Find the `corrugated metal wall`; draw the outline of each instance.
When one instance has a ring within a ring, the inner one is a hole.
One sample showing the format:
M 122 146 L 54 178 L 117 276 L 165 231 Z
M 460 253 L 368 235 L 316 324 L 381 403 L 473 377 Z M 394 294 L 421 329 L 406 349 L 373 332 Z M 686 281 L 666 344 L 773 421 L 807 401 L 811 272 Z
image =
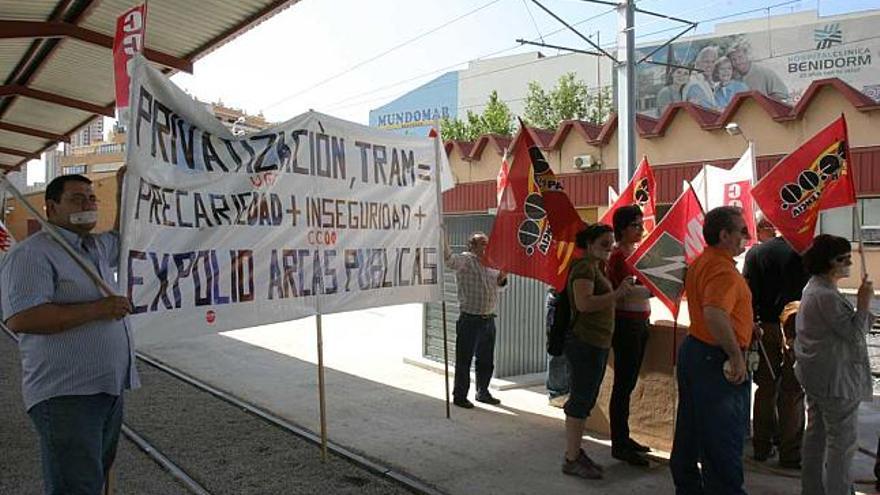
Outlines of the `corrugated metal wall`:
M 500 294 L 496 324 L 495 377 L 501 377 L 546 371 L 544 312 L 545 283 L 512 275 L 509 279 L 509 286 Z M 470 233 L 479 230 L 489 234 L 494 218 L 491 214 L 445 216 L 446 227 L 450 240 L 450 246 L 455 253 L 463 251 Z M 441 303 L 430 303 L 426 305 L 423 332 L 423 354 L 426 358 L 443 362 L 442 316 Z M 445 292 L 447 328 L 450 366 L 454 366 L 455 357 L 455 323 L 459 314 L 456 289 L 456 278 L 453 271 L 445 270 Z

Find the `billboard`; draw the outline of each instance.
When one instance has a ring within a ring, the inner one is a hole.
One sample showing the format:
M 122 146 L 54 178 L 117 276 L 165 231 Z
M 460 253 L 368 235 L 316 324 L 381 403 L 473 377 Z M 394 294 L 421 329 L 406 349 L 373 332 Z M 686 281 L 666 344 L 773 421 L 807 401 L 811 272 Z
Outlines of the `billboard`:
M 369 126 L 400 133 L 404 135 L 426 136 L 431 127 L 434 119 L 446 117 L 453 118 L 457 117 L 458 97 L 458 72 L 449 72 L 427 83 L 397 99 L 377 109 L 370 111 L 369 120 Z
M 738 92 L 755 90 L 791 105 L 795 105 L 813 80 L 836 77 L 875 99 L 880 100 L 880 66 L 876 55 L 880 47 L 880 40 L 875 33 L 880 13 L 845 19 L 820 21 L 813 23 L 738 34 L 697 38 L 672 44 L 657 51 L 648 60 L 677 66 L 666 66 L 643 62 L 637 68 L 637 110 L 656 118 L 673 102 L 688 101 L 721 112 Z M 660 45 L 637 48 L 637 61 L 651 53 Z

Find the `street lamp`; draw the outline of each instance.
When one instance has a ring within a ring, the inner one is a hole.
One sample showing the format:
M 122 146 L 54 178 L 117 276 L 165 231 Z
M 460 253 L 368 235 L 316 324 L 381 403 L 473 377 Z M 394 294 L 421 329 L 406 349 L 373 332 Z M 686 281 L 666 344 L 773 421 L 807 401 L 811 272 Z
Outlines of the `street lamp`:
M 751 140 L 747 139 L 739 126 L 736 122 L 730 122 L 725 126 L 725 130 L 729 135 L 734 136 L 741 136 L 745 140 L 747 144 L 752 144 Z
M 727 134 L 731 136 L 740 136 L 746 143 L 751 155 L 752 166 L 753 180 L 757 181 L 757 172 L 755 150 L 754 142 L 746 137 L 739 125 L 735 122 L 730 122 L 724 127 Z

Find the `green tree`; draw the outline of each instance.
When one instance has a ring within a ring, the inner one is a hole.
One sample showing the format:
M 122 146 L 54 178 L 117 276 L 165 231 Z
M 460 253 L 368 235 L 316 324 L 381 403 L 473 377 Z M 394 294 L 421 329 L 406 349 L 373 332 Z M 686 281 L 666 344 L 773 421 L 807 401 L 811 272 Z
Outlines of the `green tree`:
M 556 128 L 561 121 L 572 119 L 586 120 L 595 123 L 605 122 L 612 109 L 611 88 L 603 88 L 597 91 L 591 92 L 585 83 L 581 80 L 576 79 L 575 73 L 565 73 L 558 81 L 555 87 L 547 91 L 534 81 L 529 83 L 526 99 L 524 120 L 530 125 L 542 128 Z
M 441 120 L 440 125 L 442 139 L 449 140 L 473 141 L 483 134 L 492 133 L 508 136 L 512 135 L 515 129 L 512 113 L 509 108 L 498 96 L 497 91 L 492 91 L 482 114 L 468 111 L 464 120 L 445 117 Z

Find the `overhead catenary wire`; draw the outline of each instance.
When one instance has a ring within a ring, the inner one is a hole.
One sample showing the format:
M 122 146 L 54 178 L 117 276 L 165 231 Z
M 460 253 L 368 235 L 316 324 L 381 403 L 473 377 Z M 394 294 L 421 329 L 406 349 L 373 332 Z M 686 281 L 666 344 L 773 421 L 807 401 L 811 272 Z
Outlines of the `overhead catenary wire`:
M 388 96 L 370 98 L 366 100 L 348 104 L 349 101 L 366 96 L 372 95 L 388 89 L 453 69 L 468 62 L 495 56 L 519 48 L 521 44 L 512 46 L 453 64 L 377 88 L 353 95 L 331 103 L 324 108 L 331 109 L 342 109 L 357 105 L 369 103 L 386 99 Z M 694 21 L 697 24 L 702 24 L 762 11 L 801 2 L 801 0 L 788 0 L 766 7 L 746 10 L 715 17 Z M 468 79 L 472 77 L 483 77 L 502 71 L 528 64 L 541 62 L 541 60 L 534 60 L 529 62 L 478 74 L 464 78 Z M 614 12 L 616 9 L 609 9 L 571 24 L 573 26 L 577 26 Z M 643 34 L 637 34 L 636 39 L 641 39 L 674 30 L 680 30 L 679 25 Z M 568 28 L 563 27 L 549 33 L 544 38 L 548 38 L 557 34 L 568 31 Z M 603 46 L 609 49 L 615 47 L 615 42 L 611 42 Z M 440 82 L 426 87 L 434 87 L 451 83 Z M 704 10 L 700 9 L 691 9 L 691 11 Z M 712 5 L 720 2 L 713 2 Z
M 332 108 L 342 103 L 394 87 L 412 82 L 436 74 L 450 70 L 473 61 L 476 61 L 502 54 L 519 48 L 522 45 L 518 43 L 507 47 L 477 56 L 464 59 L 458 62 L 392 83 L 384 86 L 346 97 L 342 99 L 325 106 L 327 108 Z M 609 9 L 576 22 L 571 26 L 577 26 L 614 12 L 614 9 Z M 545 39 L 568 30 L 567 28 L 560 28 L 545 35 Z
M 771 56 L 751 59 L 754 62 L 758 62 L 770 60 L 774 58 L 779 58 L 813 51 L 813 49 L 809 48 L 788 52 L 775 54 Z M 480 77 L 499 72 L 538 62 L 540 61 L 531 61 L 502 68 L 484 73 L 476 74 L 470 77 Z M 875 35 L 867 37 L 845 41 L 840 44 L 845 45 L 880 39 L 880 35 Z M 371 101 L 379 101 L 384 100 L 388 97 L 384 96 L 376 99 L 339 106 L 335 108 L 345 108 L 356 105 L 368 103 Z M 482 107 L 486 105 L 484 103 L 460 106 L 456 107 L 459 110 Z M 524 98 L 513 98 L 509 99 L 499 99 L 499 101 L 509 103 L 526 100 Z M 609 87 L 607 85 L 597 89 L 601 90 Z M 649 63 L 654 64 L 650 60 L 643 63 Z M 692 68 L 687 66 L 679 66 L 683 68 Z M 672 65 L 670 64 L 659 64 L 662 65 Z M 443 85 L 449 83 L 439 83 Z
M 282 98 L 270 104 L 263 107 L 262 109 L 271 108 L 317 88 L 348 73 L 410 44 L 420 39 L 430 35 L 448 26 L 495 4 L 502 0 L 491 0 L 480 6 L 413 37 L 366 59 L 356 63 L 303 89 Z
M 528 5 L 528 0 L 522 0 L 524 7 L 534 26 L 539 39 L 543 42 L 544 40 L 535 18 L 530 9 Z
M 393 98 L 395 95 L 384 95 L 357 101 L 352 100 L 370 96 L 392 88 L 406 84 L 437 74 L 451 70 L 469 62 L 496 56 L 513 50 L 522 46 L 518 44 L 481 55 L 475 58 L 471 58 L 376 88 L 343 98 L 323 107 L 329 109 L 343 109 L 358 105 L 368 104 Z M 697 24 L 704 24 L 741 16 L 770 9 L 774 9 L 801 2 L 803 0 L 788 0 L 768 6 L 739 11 L 723 15 L 694 21 Z M 495 73 L 540 62 L 543 60 L 533 60 L 527 62 L 480 73 L 458 79 L 459 81 L 474 78 L 488 76 Z M 682 29 L 678 26 L 674 26 L 642 34 L 637 34 L 636 39 L 642 39 L 669 31 Z M 573 26 L 577 26 L 614 12 L 616 9 L 609 9 L 571 24 Z M 456 81 L 430 83 L 424 88 L 431 88 L 456 83 Z M 545 34 L 544 39 L 569 30 L 566 28 L 561 28 Z M 602 46 L 606 48 L 613 48 L 615 43 L 611 42 Z M 870 40 L 874 36 L 860 40 L 852 40 L 847 43 Z M 775 54 L 772 58 L 785 56 L 793 53 L 785 53 L 783 54 Z M 465 108 L 483 106 L 481 105 L 470 105 Z M 770 57 L 755 60 L 755 61 L 766 60 Z M 700 9 L 691 9 L 691 11 L 704 10 Z

